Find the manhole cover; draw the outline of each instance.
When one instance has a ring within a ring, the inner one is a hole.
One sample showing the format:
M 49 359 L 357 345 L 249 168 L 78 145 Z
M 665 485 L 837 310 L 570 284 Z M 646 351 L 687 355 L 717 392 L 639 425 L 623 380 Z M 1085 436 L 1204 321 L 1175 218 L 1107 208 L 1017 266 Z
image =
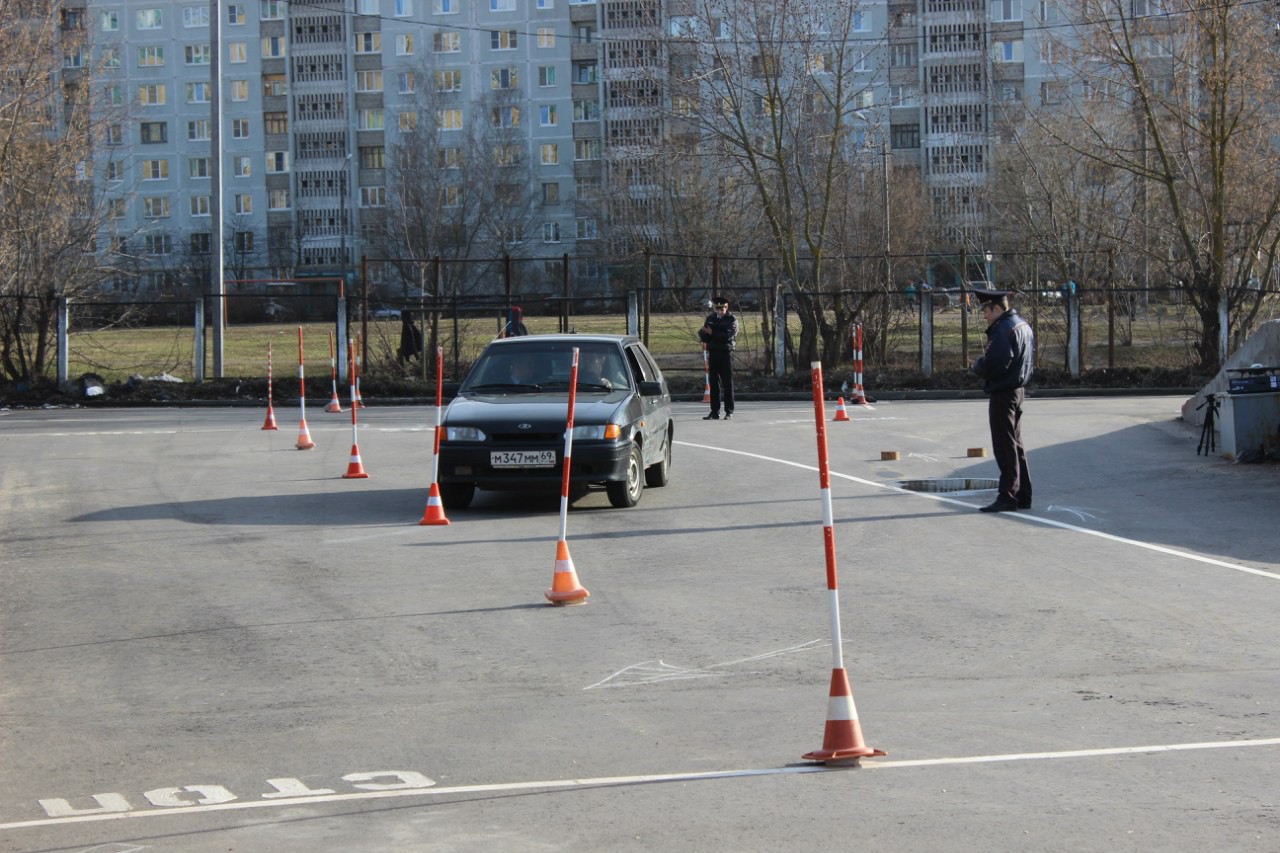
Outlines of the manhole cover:
M 998 480 L 994 479 L 970 478 L 940 478 L 932 479 L 902 480 L 895 483 L 896 487 L 909 491 L 935 493 L 959 493 L 998 489 Z

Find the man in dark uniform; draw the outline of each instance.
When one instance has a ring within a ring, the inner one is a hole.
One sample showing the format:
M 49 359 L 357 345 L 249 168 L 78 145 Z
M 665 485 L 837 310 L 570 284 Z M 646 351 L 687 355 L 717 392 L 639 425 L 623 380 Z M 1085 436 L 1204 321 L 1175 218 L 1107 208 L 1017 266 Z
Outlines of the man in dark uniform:
M 993 450 L 1000 472 L 998 495 L 994 502 L 979 509 L 983 512 L 1003 512 L 1030 508 L 1032 504 L 1032 486 L 1020 429 L 1025 387 L 1030 380 L 1034 364 L 1034 337 L 1030 324 L 1008 305 L 1009 291 L 975 290 L 982 313 L 988 324 L 986 332 L 988 342 L 985 354 L 974 362 L 971 370 L 983 379 L 985 392 L 989 395 L 989 421 Z
M 722 405 L 725 419 L 732 419 L 735 406 L 733 387 L 733 357 L 738 329 L 736 317 L 730 313 L 728 298 L 716 295 L 712 300 L 713 313 L 708 316 L 698 334 L 700 340 L 707 345 L 710 394 L 710 413 L 703 420 L 715 420 L 719 418 Z

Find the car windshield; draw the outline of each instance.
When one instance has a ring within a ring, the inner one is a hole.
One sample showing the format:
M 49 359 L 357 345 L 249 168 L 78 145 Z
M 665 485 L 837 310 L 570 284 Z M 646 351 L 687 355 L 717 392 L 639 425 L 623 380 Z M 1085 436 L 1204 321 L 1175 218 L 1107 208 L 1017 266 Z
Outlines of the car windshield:
M 460 389 L 461 392 L 525 393 L 551 389 L 567 389 L 570 377 L 573 344 L 566 342 L 544 342 L 524 344 L 523 340 L 519 346 L 497 346 L 487 349 L 475 363 Z M 578 390 L 607 392 L 614 389 L 631 387 L 631 381 L 618 347 L 607 344 L 579 344 Z

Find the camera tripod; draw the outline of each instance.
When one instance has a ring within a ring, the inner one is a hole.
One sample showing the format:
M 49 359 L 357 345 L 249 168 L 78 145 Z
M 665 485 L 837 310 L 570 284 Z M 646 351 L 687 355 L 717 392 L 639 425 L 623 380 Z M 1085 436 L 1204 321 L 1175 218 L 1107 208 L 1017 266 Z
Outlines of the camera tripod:
M 1205 398 L 1204 402 L 1199 405 L 1196 410 L 1207 409 L 1197 450 L 1197 455 L 1209 455 L 1216 452 L 1216 416 L 1220 405 L 1214 393 L 1209 393 Z

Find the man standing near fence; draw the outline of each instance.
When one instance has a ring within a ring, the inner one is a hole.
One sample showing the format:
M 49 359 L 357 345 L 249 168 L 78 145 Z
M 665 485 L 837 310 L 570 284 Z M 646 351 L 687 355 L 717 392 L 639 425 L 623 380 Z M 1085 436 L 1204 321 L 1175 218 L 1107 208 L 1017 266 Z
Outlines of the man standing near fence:
M 1032 508 L 1032 487 L 1025 450 L 1019 430 L 1026 386 L 1032 375 L 1034 363 L 1034 335 L 1030 325 L 1009 306 L 1008 291 L 975 290 L 975 294 L 981 305 L 982 314 L 988 325 L 986 332 L 988 343 L 985 354 L 973 363 L 972 370 L 983 379 L 985 392 L 989 395 L 989 422 L 993 451 L 1000 473 L 997 497 L 993 503 L 979 509 L 983 512 L 1003 512 Z
M 731 419 L 735 408 L 733 385 L 733 357 L 738 329 L 736 317 L 729 311 L 729 300 L 721 295 L 712 298 L 713 311 L 706 319 L 698 334 L 700 340 L 707 345 L 710 392 L 710 412 L 703 420 L 718 420 L 722 406 L 725 419 Z

